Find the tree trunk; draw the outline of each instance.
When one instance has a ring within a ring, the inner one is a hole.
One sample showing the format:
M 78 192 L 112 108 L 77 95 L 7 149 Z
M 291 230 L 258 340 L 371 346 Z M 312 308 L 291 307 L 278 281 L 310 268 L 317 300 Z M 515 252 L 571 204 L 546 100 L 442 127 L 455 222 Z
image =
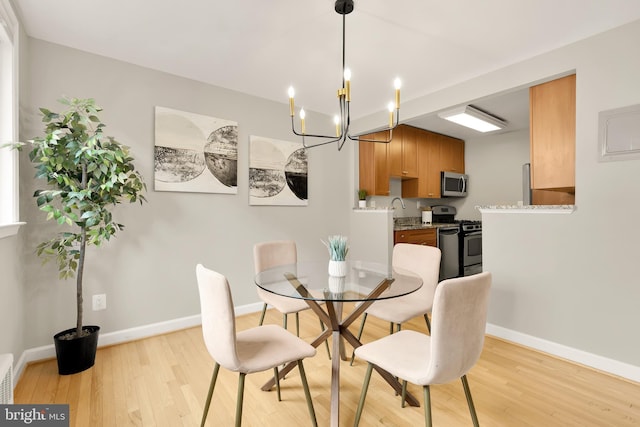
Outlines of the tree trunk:
M 82 336 L 83 316 L 83 274 L 85 254 L 86 244 L 86 229 L 83 224 L 81 227 L 81 238 L 79 252 L 80 253 L 79 258 L 77 271 L 76 275 L 77 309 L 76 336 L 78 338 Z M 82 163 L 82 177 L 81 188 L 85 190 L 87 183 L 87 169 L 86 164 Z

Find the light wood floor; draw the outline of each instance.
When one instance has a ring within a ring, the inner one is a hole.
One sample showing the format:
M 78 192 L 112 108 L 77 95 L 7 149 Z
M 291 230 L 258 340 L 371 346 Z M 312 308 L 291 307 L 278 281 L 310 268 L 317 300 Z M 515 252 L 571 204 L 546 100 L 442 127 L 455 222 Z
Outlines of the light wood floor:
M 71 426 L 199 426 L 213 366 L 213 362 L 206 351 L 199 327 L 137 341 L 99 349 L 95 366 L 90 370 L 70 376 L 58 376 L 55 360 L 31 364 L 25 370 L 15 391 L 15 403 L 70 403 Z M 640 385 L 487 336 L 481 358 L 468 377 L 481 426 L 640 426 Z M 297 368 L 281 383 L 283 402 L 277 401 L 275 392 L 262 392 L 259 387 L 270 377 L 271 372 L 248 375 L 246 379 L 243 426 L 301 426 L 310 425 Z M 374 371 L 360 426 L 419 426 L 424 424 L 423 407 L 400 407 L 400 400 Z M 431 391 L 434 425 L 443 427 L 470 426 L 471 422 L 461 382 L 457 381 L 452 384 L 433 386 Z M 325 348 L 320 346 L 316 357 L 304 361 L 319 424 L 328 425 L 330 405 L 330 365 Z M 208 426 L 233 426 L 238 375 L 221 369 L 207 422 Z M 357 359 L 352 367 L 344 361 L 341 368 L 341 426 L 352 426 L 366 365 Z M 308 311 L 301 314 L 301 336 L 310 341 L 319 331 L 319 321 Z M 370 317 L 362 340 L 367 342 L 388 333 L 388 324 Z M 258 313 L 237 318 L 237 329 L 242 330 L 257 325 Z M 424 319 L 416 319 L 403 327 L 425 332 Z M 269 311 L 265 323 L 281 324 L 280 313 Z M 422 402 L 421 388 L 409 385 L 409 389 Z M 295 333 L 295 319 L 290 315 L 289 328 Z

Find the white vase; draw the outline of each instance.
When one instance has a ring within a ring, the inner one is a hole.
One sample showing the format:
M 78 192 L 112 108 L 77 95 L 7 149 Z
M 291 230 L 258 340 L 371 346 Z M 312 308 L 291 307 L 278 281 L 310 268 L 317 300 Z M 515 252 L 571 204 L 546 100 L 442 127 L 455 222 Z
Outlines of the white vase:
M 330 260 L 328 266 L 328 272 L 330 276 L 337 277 L 345 277 L 347 274 L 347 265 L 346 261 L 338 261 Z
M 330 276 L 328 279 L 328 283 L 329 291 L 332 293 L 343 293 L 344 291 L 345 283 L 345 279 L 344 277 L 340 277 Z
M 359 200 L 358 203 L 359 208 L 363 209 L 367 207 L 366 202 L 366 200 Z

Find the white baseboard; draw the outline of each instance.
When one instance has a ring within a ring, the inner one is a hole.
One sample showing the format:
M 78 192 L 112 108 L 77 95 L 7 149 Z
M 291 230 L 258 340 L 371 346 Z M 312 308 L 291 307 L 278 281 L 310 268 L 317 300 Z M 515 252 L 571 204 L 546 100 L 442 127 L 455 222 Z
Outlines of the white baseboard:
M 640 367 L 628 364 L 549 341 L 491 324 L 487 324 L 486 333 L 491 335 L 553 355 L 640 383 Z M 201 324 L 200 314 L 108 333 L 100 334 L 98 346 L 112 345 L 197 326 Z M 28 363 L 55 357 L 55 349 L 53 344 L 25 350 L 14 367 L 14 387 L 18 381 L 24 369 Z M 236 315 L 242 315 L 261 311 L 263 302 L 234 307 Z
M 190 316 L 127 329 L 101 334 L 99 336 L 98 347 L 118 344 L 162 334 L 197 326 L 201 324 L 201 315 Z M 56 357 L 54 344 L 25 350 L 15 365 L 14 370 L 14 387 L 18 381 L 24 369 L 28 363 L 52 358 Z M 235 311 L 236 315 L 244 315 L 262 310 L 263 303 L 254 303 L 235 307 Z
M 491 335 L 541 351 L 564 359 L 594 368 L 598 370 L 628 379 L 636 382 L 640 382 L 640 367 L 632 365 L 556 343 L 491 324 L 487 324 L 486 333 Z

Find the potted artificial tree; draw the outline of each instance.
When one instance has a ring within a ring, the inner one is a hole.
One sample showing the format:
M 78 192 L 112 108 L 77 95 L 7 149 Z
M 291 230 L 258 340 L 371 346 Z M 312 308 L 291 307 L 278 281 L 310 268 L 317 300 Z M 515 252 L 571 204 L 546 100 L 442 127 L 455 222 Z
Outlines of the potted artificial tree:
M 87 244 L 99 246 L 123 229 L 123 225 L 114 221 L 111 210 L 116 204 L 124 202 L 146 201 L 142 193 L 147 189 L 142 177 L 135 169 L 128 148 L 111 137 L 103 135 L 103 125 L 97 115 L 102 109 L 96 105 L 93 99 L 65 99 L 58 100 L 67 109 L 59 114 L 41 107 L 46 134 L 31 141 L 32 148 L 28 156 L 37 170 L 35 178 L 44 179 L 49 186 L 34 192 L 38 208 L 47 213 L 47 220 L 55 220 L 63 230 L 53 238 L 38 245 L 35 253 L 47 260 L 54 257 L 58 263 L 59 277 L 63 279 L 76 277 L 76 327 L 60 332 L 54 336 L 59 373 L 63 375 L 80 372 L 94 365 L 99 326 L 83 326 L 83 276 Z

